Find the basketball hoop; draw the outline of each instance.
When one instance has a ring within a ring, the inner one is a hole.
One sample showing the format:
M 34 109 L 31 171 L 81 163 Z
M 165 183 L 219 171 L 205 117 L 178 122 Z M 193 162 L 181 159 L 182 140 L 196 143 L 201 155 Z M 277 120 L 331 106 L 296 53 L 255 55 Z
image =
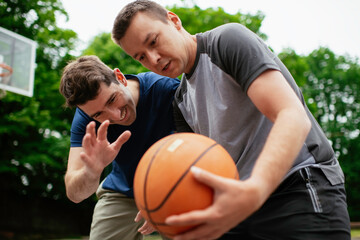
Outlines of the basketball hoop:
M 37 43 L 34 41 L 19 34 L 6 29 L 0 26 L 0 89 L 7 92 L 11 92 L 29 97 L 33 97 L 34 80 L 34 76 L 36 64 L 35 60 Z

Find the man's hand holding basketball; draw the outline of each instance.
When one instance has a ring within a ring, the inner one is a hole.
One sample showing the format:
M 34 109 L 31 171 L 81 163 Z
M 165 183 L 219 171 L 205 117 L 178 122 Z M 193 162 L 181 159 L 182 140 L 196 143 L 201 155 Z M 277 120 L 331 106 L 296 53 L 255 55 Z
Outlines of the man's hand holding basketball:
M 87 126 L 86 131 L 86 135 L 84 136 L 82 145 L 84 151 L 80 153 L 81 160 L 82 160 L 87 168 L 86 170 L 87 174 L 91 174 L 95 178 L 99 178 L 104 168 L 112 162 L 120 150 L 123 144 L 129 139 L 131 135 L 130 131 L 126 131 L 120 135 L 116 141 L 110 144 L 107 139 L 107 130 L 109 125 L 109 121 L 105 120 L 100 126 L 98 130 L 98 134 L 96 136 L 95 129 L 95 122 L 90 122 Z
M 257 184 L 250 181 L 242 181 L 221 177 L 195 167 L 191 168 L 195 178 L 214 189 L 214 201 L 212 205 L 206 209 L 203 210 L 193 211 L 179 215 L 171 216 L 166 219 L 166 223 L 170 225 L 195 225 L 199 224 L 199 226 L 189 231 L 175 237 L 174 240 L 193 240 L 214 239 L 218 238 L 252 214 L 263 204 L 264 200 L 260 190 Z

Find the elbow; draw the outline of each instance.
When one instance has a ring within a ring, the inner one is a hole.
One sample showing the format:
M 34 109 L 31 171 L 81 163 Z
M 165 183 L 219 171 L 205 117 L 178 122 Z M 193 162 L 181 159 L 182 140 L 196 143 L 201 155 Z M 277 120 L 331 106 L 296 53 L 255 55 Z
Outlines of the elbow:
M 71 182 L 68 175 L 65 175 L 65 183 L 66 195 L 69 200 L 75 203 L 79 203 L 84 199 L 80 199 L 76 193 L 76 191 L 75 191 L 70 183 Z
M 289 111 L 285 111 L 286 113 L 287 114 L 283 115 L 287 120 L 285 121 L 289 121 L 293 123 L 293 129 L 295 133 L 296 131 L 301 140 L 302 139 L 306 139 L 311 129 L 312 125 L 312 124 L 309 117 L 306 112 L 305 109 L 301 108 L 297 108 L 292 109 L 287 110 Z
M 80 203 L 82 200 L 75 197 L 74 194 L 72 194 L 67 191 L 66 196 L 67 194 L 67 198 L 71 201 L 75 203 Z

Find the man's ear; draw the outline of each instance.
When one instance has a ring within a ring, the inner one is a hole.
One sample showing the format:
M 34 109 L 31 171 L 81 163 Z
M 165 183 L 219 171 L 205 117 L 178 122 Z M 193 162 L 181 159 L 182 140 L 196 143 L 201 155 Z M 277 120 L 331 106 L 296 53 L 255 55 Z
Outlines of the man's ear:
M 127 86 L 127 80 L 120 70 L 117 68 L 115 68 L 114 71 L 115 77 L 116 75 L 117 80 L 125 86 Z
M 173 23 L 177 30 L 180 30 L 182 27 L 181 19 L 174 13 L 170 11 L 167 12 L 167 16 L 169 20 L 169 21 Z

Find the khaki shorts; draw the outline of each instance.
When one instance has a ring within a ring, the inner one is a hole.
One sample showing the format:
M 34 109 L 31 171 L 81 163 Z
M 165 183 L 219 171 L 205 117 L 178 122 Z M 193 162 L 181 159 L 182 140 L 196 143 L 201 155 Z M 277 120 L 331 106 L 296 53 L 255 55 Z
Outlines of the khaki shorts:
M 98 200 L 94 210 L 90 234 L 90 240 L 139 240 L 143 239 L 143 235 L 137 231 L 142 226 L 145 221 L 141 221 L 137 223 L 134 220 L 138 212 L 134 199 L 130 198 L 123 194 L 104 189 L 102 187 L 101 183 L 96 193 Z

